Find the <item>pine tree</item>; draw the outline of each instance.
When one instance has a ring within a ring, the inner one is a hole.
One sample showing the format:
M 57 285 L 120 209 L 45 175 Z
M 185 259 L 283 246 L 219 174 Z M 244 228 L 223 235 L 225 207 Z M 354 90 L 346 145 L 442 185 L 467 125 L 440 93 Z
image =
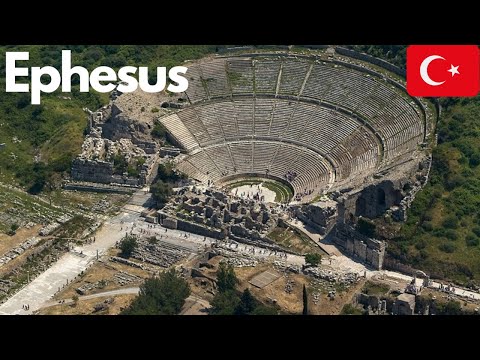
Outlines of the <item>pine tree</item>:
M 303 287 L 303 315 L 308 315 L 308 297 L 307 290 L 304 284 Z
M 236 285 L 238 281 L 232 265 L 222 262 L 219 266 L 217 273 L 217 284 L 219 292 L 225 292 L 229 290 L 235 290 Z
M 236 314 L 239 315 L 248 315 L 255 310 L 256 306 L 256 302 L 249 289 L 248 288 L 244 290 L 240 299 L 240 303 L 236 310 Z

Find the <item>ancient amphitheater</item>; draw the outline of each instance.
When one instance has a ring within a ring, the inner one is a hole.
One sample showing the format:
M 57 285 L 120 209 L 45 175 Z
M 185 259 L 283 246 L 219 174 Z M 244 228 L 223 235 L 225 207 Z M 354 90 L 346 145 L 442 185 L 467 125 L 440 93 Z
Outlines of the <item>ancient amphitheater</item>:
M 235 178 L 256 176 L 267 177 L 290 183 L 295 194 L 300 195 L 303 202 L 309 200 L 323 192 L 361 184 L 368 177 L 412 157 L 426 141 L 429 131 L 425 107 L 419 101 L 408 96 L 402 84 L 353 62 L 325 59 L 309 56 L 278 54 L 252 54 L 239 56 L 229 56 L 207 59 L 189 66 L 188 106 L 160 119 L 178 145 L 189 153 L 178 165 L 179 170 L 200 181 L 220 184 Z
M 280 217 L 285 220 L 296 218 L 322 236 L 332 235 L 333 241 L 348 253 L 376 268 L 381 268 L 385 252 L 385 243 L 358 233 L 359 218 L 405 221 L 412 199 L 427 181 L 431 164 L 431 149 L 435 142 L 434 133 L 438 110 L 434 101 L 409 96 L 406 92 L 403 71 L 382 60 L 341 48 L 324 46 L 322 50 L 230 52 L 224 55 L 218 54 L 186 64 L 189 89 L 181 96 L 170 94 L 114 94 L 111 103 L 90 115 L 90 128 L 82 152 L 72 165 L 73 181 L 139 187 L 151 182 L 155 177 L 159 163 L 173 161 L 177 169 L 209 187 L 207 195 L 176 196 L 157 220 L 165 226 L 220 238 L 224 236 L 269 244 L 268 231 L 264 229 L 268 219 Z M 253 178 L 271 184 L 288 197 L 280 197 L 287 205 L 276 209 L 256 192 L 256 202 L 248 194 L 234 192 L 228 201 L 218 191 L 249 187 Z M 117 166 L 115 151 L 126 148 L 124 156 L 131 170 L 133 161 L 138 175 Z M 173 148 L 151 135 L 152 131 L 161 122 Z

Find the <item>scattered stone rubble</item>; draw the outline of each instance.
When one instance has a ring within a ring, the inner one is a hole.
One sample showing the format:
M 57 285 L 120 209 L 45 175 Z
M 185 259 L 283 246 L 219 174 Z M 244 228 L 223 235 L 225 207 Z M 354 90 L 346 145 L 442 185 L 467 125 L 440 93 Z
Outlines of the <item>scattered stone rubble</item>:
M 15 285 L 15 283 L 9 280 L 0 279 L 0 295 L 4 295 L 8 294 L 9 290 Z
M 33 237 L 31 238 L 26 240 L 26 241 L 12 249 L 0 258 L 0 266 L 2 266 L 8 263 L 23 253 L 27 250 L 37 245 L 40 240 L 39 238 Z
M 110 209 L 111 205 L 107 200 L 103 199 L 102 199 L 91 207 L 91 210 L 95 212 L 105 213 L 106 212 Z
M 322 269 L 318 267 L 305 267 L 303 270 L 303 274 L 311 276 L 317 279 L 325 280 L 331 283 L 335 283 L 339 284 L 350 285 L 354 284 L 359 281 L 360 277 L 357 273 L 349 272 L 344 273 L 338 272 L 332 270 Z
M 106 285 L 106 281 L 103 280 L 92 283 L 86 283 L 79 287 L 74 290 L 80 295 L 85 295 L 89 293 L 91 291 L 97 288 L 101 288 L 105 286 Z
M 85 139 L 82 148 L 82 152 L 72 163 L 72 177 L 74 181 L 124 185 L 131 186 L 142 186 L 150 182 L 156 174 L 158 151 L 162 143 L 152 137 L 151 132 L 159 115 L 169 112 L 160 105 L 169 98 L 164 94 L 151 94 L 139 92 L 124 94 L 114 92 L 111 103 L 93 112 L 85 108 L 89 118 L 88 134 Z M 139 176 L 130 176 L 126 173 L 122 174 L 114 174 L 113 159 L 117 156 L 123 157 L 128 164 L 132 165 L 135 159 L 142 158 L 146 161 L 142 166 Z
M 227 263 L 233 266 L 238 268 L 245 267 L 255 267 L 258 263 L 258 259 L 254 258 L 254 257 L 247 254 L 243 254 L 238 252 L 233 249 L 228 248 L 221 245 L 214 249 L 214 253 L 223 256 L 226 260 Z
M 293 293 L 292 292 L 295 285 L 295 282 L 292 280 L 287 278 L 286 283 L 284 289 L 287 294 Z
M 71 215 L 73 213 L 68 209 L 51 206 L 46 202 L 28 195 L 23 195 L 24 191 L 16 188 L 4 185 L 0 183 L 0 229 L 8 230 L 12 224 L 16 224 L 21 228 L 35 226 L 35 224 L 47 224 L 56 221 L 61 216 L 65 214 Z
M 39 235 L 42 236 L 47 236 L 51 234 L 61 226 L 61 224 L 56 222 L 44 226 L 42 229 L 39 230 Z
M 137 260 L 165 268 L 168 268 L 179 261 L 185 258 L 192 253 L 190 249 L 158 240 L 156 243 L 152 244 L 145 238 L 141 238 L 137 240 L 137 247 L 132 253 L 131 257 Z
M 146 269 L 145 265 L 120 257 L 112 256 L 111 258 L 110 256 L 110 261 L 115 262 L 136 268 L 138 268 L 144 270 Z
M 141 282 L 143 279 L 139 276 L 122 271 L 120 271 L 115 274 L 113 278 L 116 283 L 121 286 L 128 285 L 135 283 Z
M 106 299 L 102 302 L 95 304 L 94 307 L 93 311 L 94 313 L 96 312 L 108 310 L 110 303 L 111 305 L 114 301 L 114 298 L 112 297 L 113 298 L 108 298 Z

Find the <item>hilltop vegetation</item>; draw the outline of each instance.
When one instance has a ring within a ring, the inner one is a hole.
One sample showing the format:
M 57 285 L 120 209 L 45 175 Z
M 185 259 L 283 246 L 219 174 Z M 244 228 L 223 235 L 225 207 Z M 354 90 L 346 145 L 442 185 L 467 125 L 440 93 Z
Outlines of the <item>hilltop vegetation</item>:
M 389 243 L 388 251 L 391 256 L 405 263 L 426 271 L 435 277 L 450 279 L 465 284 L 480 281 L 480 128 L 480 98 L 441 98 L 442 114 L 437 126 L 438 138 L 438 145 L 433 151 L 433 161 L 430 178 L 426 187 L 418 193 L 408 214 L 408 220 L 394 240 Z M 405 68 L 406 58 L 406 46 L 394 45 L 355 45 L 349 47 L 384 59 L 400 67 Z
M 401 68 L 405 68 L 406 62 L 406 45 L 351 45 L 346 47 L 359 52 L 363 52 L 376 57 L 381 58 L 388 61 L 393 64 Z
M 79 93 L 79 76 L 72 76 L 72 94 L 64 94 L 59 91 L 51 94 L 42 94 L 42 105 L 30 105 L 30 93 L 3 93 L 0 99 L 0 143 L 6 143 L 6 147 L 0 150 L 0 181 L 7 183 L 18 183 L 34 194 L 44 190 L 47 184 L 57 182 L 62 174 L 69 171 L 71 161 L 80 151 L 87 122 L 86 113 L 82 110 L 85 106 L 94 111 L 108 102 L 108 94 L 100 94 L 91 90 L 90 93 Z M 46 46 L 0 46 L 0 87 L 5 88 L 5 51 L 28 51 L 31 59 L 27 62 L 19 62 L 18 66 L 52 66 L 60 70 L 61 64 L 61 50 L 72 50 L 72 66 L 79 65 L 91 70 L 98 66 L 104 65 L 117 69 L 125 65 L 148 66 L 153 69 L 159 66 L 171 67 L 182 64 L 185 60 L 198 58 L 215 51 L 215 46 L 153 46 L 107 45 L 103 46 L 67 45 L 50 45 Z M 156 77 L 152 75 L 152 80 Z
M 403 227 L 399 236 L 389 247 L 390 254 L 403 261 L 430 272 L 432 276 L 452 279 L 464 283 L 474 279 L 478 282 L 480 278 L 480 112 L 480 97 L 472 99 L 442 99 L 443 114 L 438 127 L 439 141 L 433 152 L 433 164 L 429 183 L 418 195 L 408 213 L 408 221 Z

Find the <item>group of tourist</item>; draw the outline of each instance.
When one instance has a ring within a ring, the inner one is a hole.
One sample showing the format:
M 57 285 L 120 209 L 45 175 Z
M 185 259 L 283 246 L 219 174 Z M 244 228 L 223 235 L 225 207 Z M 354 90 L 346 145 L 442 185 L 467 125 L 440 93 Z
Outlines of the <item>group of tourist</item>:
M 291 182 L 297 177 L 297 173 L 294 171 L 292 171 L 288 170 L 286 174 L 284 176 L 287 181 Z
M 314 191 L 315 190 L 309 189 L 310 190 L 305 189 L 303 193 L 300 193 L 300 192 L 295 195 L 295 200 L 298 201 L 299 201 L 305 196 L 311 195 Z
M 265 200 L 265 196 L 263 195 L 261 195 L 263 191 L 260 187 L 260 185 L 257 185 L 257 192 L 253 192 L 252 190 L 252 193 L 248 192 L 241 192 L 239 196 L 238 193 L 238 187 L 235 192 L 235 196 L 238 197 L 250 199 L 250 198 L 256 201 L 259 201 L 264 202 Z M 253 184 L 251 184 L 250 187 L 253 188 Z

